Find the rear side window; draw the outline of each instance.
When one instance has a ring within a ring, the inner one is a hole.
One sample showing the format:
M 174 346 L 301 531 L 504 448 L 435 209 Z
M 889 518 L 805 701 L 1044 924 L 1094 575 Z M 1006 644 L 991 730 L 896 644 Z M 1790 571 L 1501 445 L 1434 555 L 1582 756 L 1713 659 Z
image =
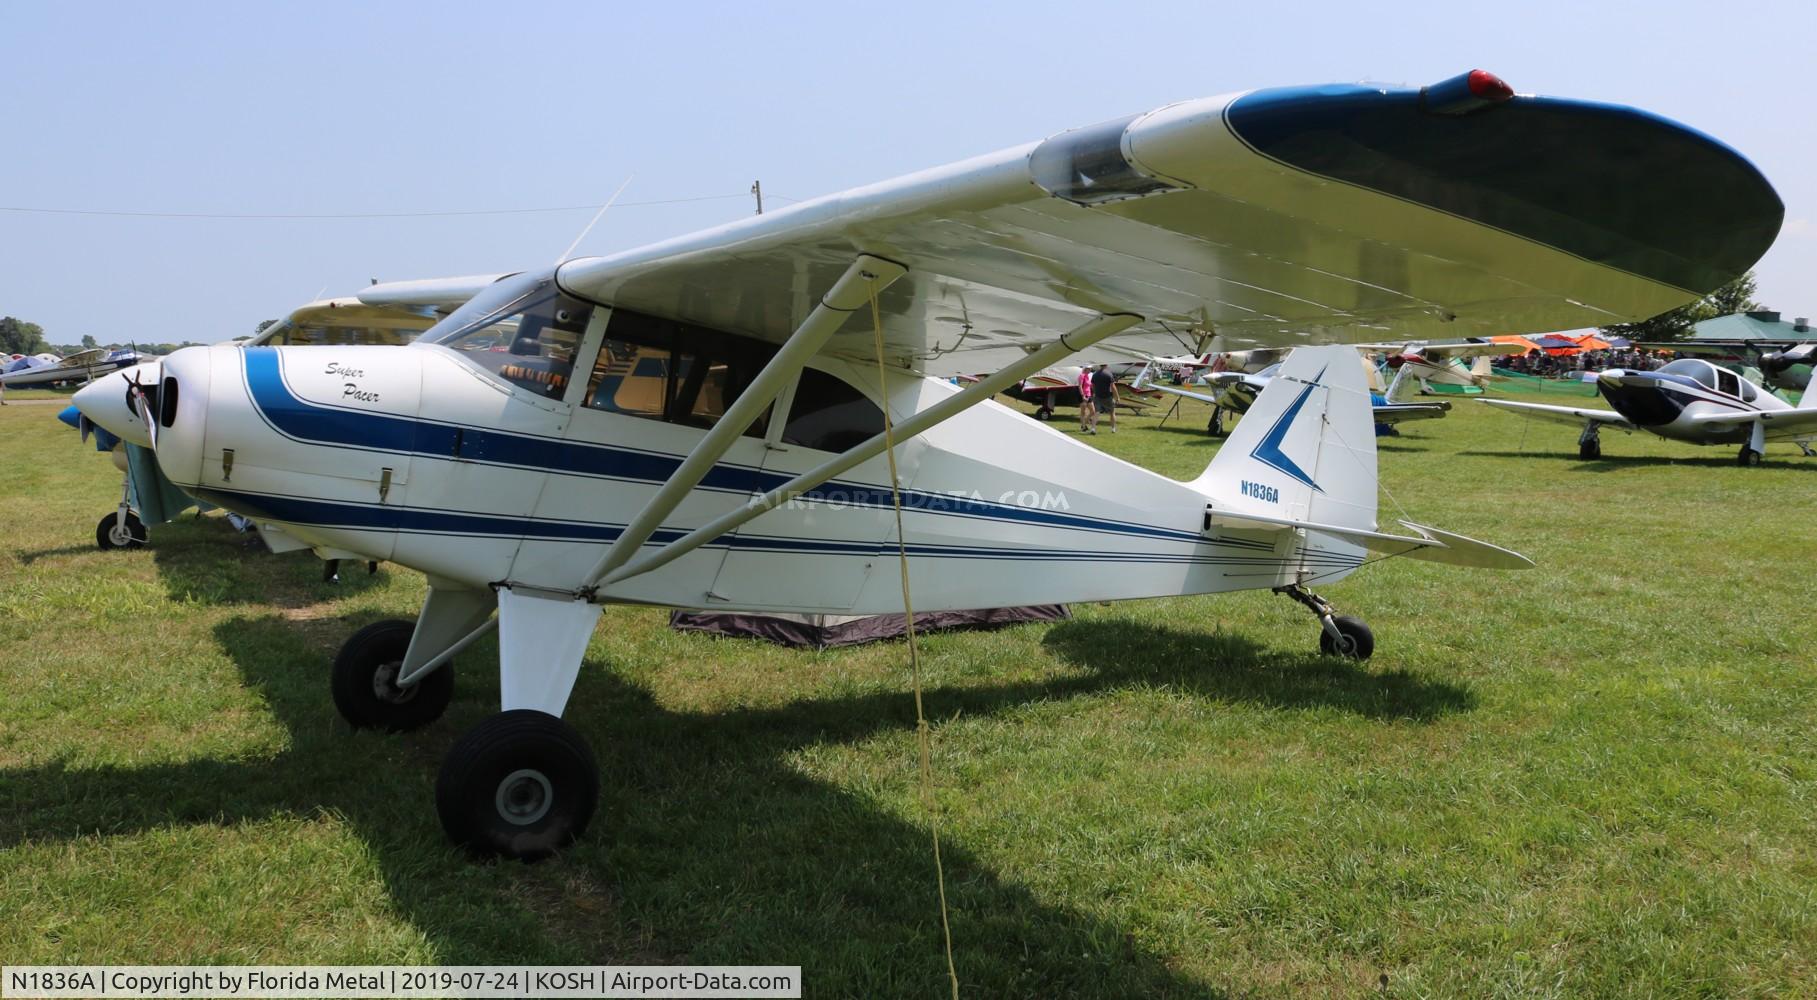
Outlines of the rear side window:
M 803 368 L 782 438 L 784 443 L 826 451 L 842 451 L 883 432 L 883 412 L 869 397 L 836 377 L 812 368 Z
M 1740 396 L 1739 379 L 1735 374 L 1725 369 L 1717 369 L 1717 388 L 1722 392 L 1732 396 Z

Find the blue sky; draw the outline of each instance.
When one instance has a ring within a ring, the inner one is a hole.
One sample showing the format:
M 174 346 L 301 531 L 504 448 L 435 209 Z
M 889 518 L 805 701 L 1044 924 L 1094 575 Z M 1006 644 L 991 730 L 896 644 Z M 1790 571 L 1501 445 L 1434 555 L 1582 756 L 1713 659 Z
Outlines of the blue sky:
M 633 174 L 621 203 L 579 247 L 579 254 L 611 251 L 727 221 L 752 210 L 747 190 L 758 177 L 771 197 L 807 198 L 1043 137 L 1056 131 L 1178 100 L 1264 86 L 1362 80 L 1425 84 L 1477 66 L 1499 73 L 1519 91 L 1633 104 L 1706 130 L 1750 156 L 1787 202 L 1787 228 L 1758 268 L 1762 299 L 1790 315 L 1817 315 L 1817 116 L 1809 99 L 1817 5 L 1796 3 L 1339 3 L 661 4 L 38 4 L 0 3 L 1 206 L 138 212 L 275 214 L 424 212 L 596 205 Z M 0 312 L 41 323 L 52 342 L 216 340 L 242 334 L 318 294 L 349 294 L 373 277 L 388 280 L 520 269 L 551 262 L 585 225 L 591 209 L 547 213 L 429 218 L 246 220 L 151 218 L 0 212 Z

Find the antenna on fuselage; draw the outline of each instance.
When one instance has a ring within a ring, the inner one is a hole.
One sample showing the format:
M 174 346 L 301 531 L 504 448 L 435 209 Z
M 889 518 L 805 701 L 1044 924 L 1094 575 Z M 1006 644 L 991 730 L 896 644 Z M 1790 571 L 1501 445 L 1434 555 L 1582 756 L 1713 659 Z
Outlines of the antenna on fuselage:
M 629 176 L 599 209 L 589 223 L 582 230 L 554 263 L 558 267 L 567 261 L 574 250 L 600 220 L 606 212 L 616 201 L 635 176 L 634 174 Z

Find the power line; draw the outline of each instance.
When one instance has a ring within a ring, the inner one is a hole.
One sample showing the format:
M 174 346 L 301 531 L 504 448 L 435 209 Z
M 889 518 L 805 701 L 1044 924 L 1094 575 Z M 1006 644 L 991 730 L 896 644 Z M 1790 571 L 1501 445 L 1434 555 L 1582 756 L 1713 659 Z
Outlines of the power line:
M 232 213 L 124 211 L 10 206 L 0 206 L 0 211 L 33 214 L 175 219 L 263 220 L 340 220 L 514 215 L 598 210 L 596 204 L 506 209 L 406 212 L 350 213 Z M 654 206 L 750 197 L 748 193 L 732 194 L 616 203 L 616 207 Z

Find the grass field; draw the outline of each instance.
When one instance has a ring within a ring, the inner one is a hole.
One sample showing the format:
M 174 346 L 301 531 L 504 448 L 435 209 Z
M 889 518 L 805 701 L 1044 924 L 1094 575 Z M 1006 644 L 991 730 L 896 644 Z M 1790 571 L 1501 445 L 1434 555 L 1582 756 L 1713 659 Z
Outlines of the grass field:
M 1519 548 L 1541 564 L 1527 573 L 1484 573 L 1392 560 L 1323 592 L 1375 627 L 1377 655 L 1364 666 L 1316 657 L 1316 625 L 1303 609 L 1265 593 L 1080 607 L 1066 623 L 926 638 L 924 654 L 957 966 L 966 997 L 1387 995 L 1392 997 L 1811 996 L 1817 978 L 1817 674 L 1809 639 L 1817 588 L 1817 462 L 1776 445 L 1760 469 L 1737 469 L 1732 452 L 1607 433 L 1604 461 L 1579 462 L 1573 432 L 1458 402 L 1453 415 L 1381 444 L 1385 488 L 1418 519 Z M 661 610 L 608 608 L 568 712 L 604 765 L 602 809 L 584 842 L 544 865 L 475 864 L 446 847 L 431 807 L 435 768 L 454 738 L 497 706 L 489 642 L 461 656 L 457 700 L 442 723 L 403 737 L 350 732 L 327 697 L 327 665 L 340 640 L 371 619 L 414 616 L 423 583 L 394 566 L 325 586 L 313 557 L 255 552 L 214 517 L 154 528 L 150 549 L 99 553 L 92 529 L 117 496 L 118 475 L 40 405 L 0 409 L 0 511 L 0 962 L 25 963 L 613 963 L 801 964 L 809 996 L 943 996 L 945 977 L 926 819 L 918 804 L 911 695 L 902 644 L 819 654 L 668 632 Z M 1094 444 L 1172 476 L 1196 475 L 1214 451 L 1199 408 L 1161 428 L 1141 417 Z

